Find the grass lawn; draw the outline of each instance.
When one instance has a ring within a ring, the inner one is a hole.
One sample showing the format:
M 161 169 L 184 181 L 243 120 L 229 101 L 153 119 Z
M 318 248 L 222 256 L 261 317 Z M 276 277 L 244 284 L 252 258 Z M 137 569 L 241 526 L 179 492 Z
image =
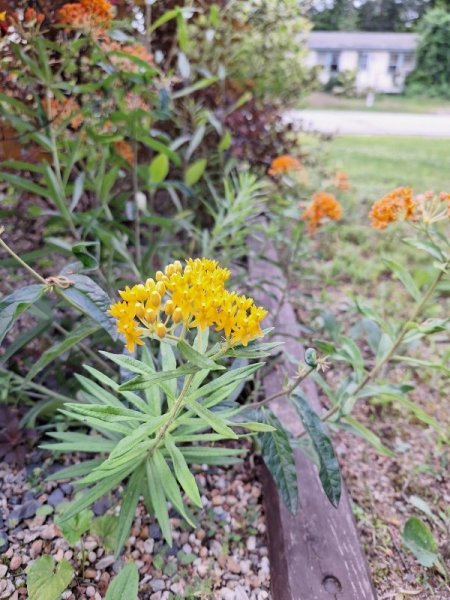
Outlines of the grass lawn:
M 401 238 L 411 235 L 411 231 L 402 224 L 380 231 L 372 229 L 368 217 L 368 213 L 373 202 L 396 187 L 411 186 L 416 194 L 431 189 L 438 191 L 450 191 L 450 139 L 435 139 L 358 136 L 342 136 L 324 144 L 322 151 L 326 153 L 328 166 L 332 170 L 341 170 L 347 172 L 353 187 L 349 191 L 336 194 L 344 206 L 344 219 L 334 226 L 328 225 L 326 238 L 319 242 L 321 256 L 327 259 L 320 265 L 321 274 L 329 284 L 343 285 L 351 295 L 361 293 L 361 286 L 367 290 L 376 283 L 383 287 L 386 283 L 386 271 L 381 257 L 388 257 L 404 264 L 408 263 L 414 269 L 419 280 L 423 275 L 424 264 L 415 251 L 401 243 Z M 390 280 L 386 293 L 393 292 L 398 282 Z
M 302 103 L 311 109 L 353 110 L 358 110 L 394 112 L 429 113 L 450 113 L 450 101 L 431 98 L 411 98 L 398 95 L 377 95 L 373 107 L 367 107 L 365 97 L 359 98 L 347 98 L 334 96 L 323 92 L 314 92 Z

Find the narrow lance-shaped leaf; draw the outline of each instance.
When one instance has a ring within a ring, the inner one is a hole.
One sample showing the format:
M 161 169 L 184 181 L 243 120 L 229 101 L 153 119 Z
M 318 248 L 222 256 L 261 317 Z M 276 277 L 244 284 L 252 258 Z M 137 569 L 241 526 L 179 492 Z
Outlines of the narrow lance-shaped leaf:
M 146 468 L 148 491 L 151 503 L 153 507 L 154 513 L 165 539 L 169 546 L 172 547 L 172 535 L 167 504 L 163 483 L 160 479 L 156 466 L 151 459 L 147 459 L 146 464 Z
M 292 401 L 313 444 L 319 459 L 320 465 L 319 476 L 322 486 L 327 497 L 334 506 L 338 506 L 341 494 L 341 478 L 339 466 L 330 438 L 325 432 L 323 424 L 319 417 L 312 409 L 306 399 L 298 392 L 292 395 Z
M 197 351 L 184 341 L 184 340 L 180 340 L 177 345 L 178 348 L 183 357 L 189 362 L 202 369 L 217 370 L 221 370 L 225 369 L 225 367 L 214 362 L 212 359 Z
M 115 554 L 116 558 L 119 556 L 122 549 L 129 534 L 132 523 L 134 518 L 137 505 L 142 489 L 145 476 L 144 466 L 142 464 L 130 477 L 125 489 L 120 510 L 117 530 L 117 534 Z
M 175 444 L 172 437 L 168 434 L 165 435 L 165 446 L 169 452 L 172 461 L 176 476 L 183 489 L 194 504 L 201 508 L 202 505 L 200 496 L 196 481 L 187 464 L 182 452 Z

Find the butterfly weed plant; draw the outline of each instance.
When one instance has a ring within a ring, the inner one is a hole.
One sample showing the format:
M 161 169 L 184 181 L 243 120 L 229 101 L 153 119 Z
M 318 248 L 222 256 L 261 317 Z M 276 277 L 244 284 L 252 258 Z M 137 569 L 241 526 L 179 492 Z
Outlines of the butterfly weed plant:
M 58 478 L 81 477 L 73 484 L 80 493 L 64 513 L 61 520 L 69 519 L 121 484 L 125 485 L 120 512 L 116 548 L 119 553 L 127 538 L 139 498 L 143 496 L 148 510 L 158 521 L 166 541 L 171 545 L 172 539 L 168 508 L 168 501 L 190 525 L 195 525 L 195 517 L 182 498 L 183 491 L 193 507 L 202 508 L 201 499 L 190 464 L 233 464 L 242 453 L 242 448 L 222 443 L 258 432 L 273 431 L 272 425 L 246 419 L 244 408 L 234 401 L 243 384 L 263 363 L 248 364 L 248 358 L 263 358 L 273 345 L 255 342 L 263 333 L 260 325 L 267 312 L 250 298 L 227 290 L 225 284 L 231 273 L 210 259 L 189 259 L 184 268 L 178 260 L 146 281 L 120 292 L 121 300 L 111 306 L 110 313 L 116 320 L 118 330 L 125 340 L 128 351 L 140 350 L 140 359 L 124 354 L 102 353 L 105 357 L 118 365 L 123 374 L 134 374 L 120 384 L 92 366 L 85 366 L 91 378 L 78 376 L 83 387 L 81 402 L 67 403 L 61 411 L 70 420 L 74 420 L 95 432 L 57 431 L 50 435 L 58 441 L 45 446 L 55 451 L 70 452 L 107 453 L 106 458 L 84 461 L 58 473 Z M 160 362 L 157 366 L 147 344 L 159 343 Z M 228 357 L 241 360 L 242 366 L 227 368 L 224 363 Z M 218 341 L 210 340 L 210 330 L 219 333 Z

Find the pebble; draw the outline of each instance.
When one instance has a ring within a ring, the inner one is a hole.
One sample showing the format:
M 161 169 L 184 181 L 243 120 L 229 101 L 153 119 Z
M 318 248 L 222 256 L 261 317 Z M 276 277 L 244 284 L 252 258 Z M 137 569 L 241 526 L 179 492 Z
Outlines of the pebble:
M 166 586 L 164 580 L 160 579 L 155 579 L 150 582 L 150 586 L 153 591 L 156 592 L 164 590 Z
M 241 572 L 241 568 L 239 562 L 235 559 L 236 558 L 229 556 L 226 562 L 226 566 L 228 570 L 235 574 L 239 574 Z
M 22 562 L 22 557 L 19 555 L 14 555 L 11 560 L 10 563 L 9 567 L 11 571 L 15 571 L 16 570 L 21 566 Z
M 47 501 L 51 506 L 55 507 L 62 503 L 65 499 L 64 493 L 63 492 L 60 488 L 56 488 L 48 497 Z
M 41 554 L 43 546 L 43 541 L 39 539 L 33 542 L 30 549 L 30 554 L 31 558 L 35 559 L 36 558 Z
M 95 569 L 86 569 L 84 574 L 86 579 L 95 579 L 97 572 Z
M 247 538 L 246 546 L 247 550 L 251 552 L 255 550 L 256 548 L 256 537 L 254 536 L 249 536 L 248 540 Z
M 1 564 L 0 565 L 0 580 L 5 576 L 8 570 L 8 569 L 7 565 Z
M 8 538 L 4 532 L 2 531 L 0 531 L 0 554 L 2 554 L 8 550 L 9 546 L 9 542 Z
M 86 596 L 89 598 L 91 598 L 95 596 L 96 592 L 94 587 L 92 586 L 88 586 L 86 589 Z
M 103 571 L 114 563 L 115 563 L 115 559 L 114 556 L 108 555 L 106 556 L 105 556 L 99 560 L 97 562 L 95 566 L 97 570 Z
M 150 538 L 144 541 L 143 546 L 144 552 L 148 554 L 152 554 L 154 549 L 155 542 L 154 539 Z
M 9 580 L 2 580 L 4 581 L 0 581 L 0 599 L 4 599 L 8 598 L 9 599 L 14 592 L 15 588 L 14 589 L 14 584 Z
M 39 502 L 33 499 L 26 502 L 20 506 L 16 507 L 13 511 L 10 512 L 8 519 L 8 525 L 12 528 L 26 519 L 33 517 L 40 506 Z
M 91 564 L 95 563 L 96 559 L 97 561 L 97 556 L 95 552 L 92 551 L 88 553 L 88 559 Z

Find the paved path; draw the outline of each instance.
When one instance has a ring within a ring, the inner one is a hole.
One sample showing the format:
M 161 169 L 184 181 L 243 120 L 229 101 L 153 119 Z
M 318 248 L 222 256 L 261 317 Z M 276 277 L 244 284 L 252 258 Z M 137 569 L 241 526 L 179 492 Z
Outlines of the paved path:
M 320 110 L 291 110 L 284 115 L 287 120 L 302 123 L 304 129 L 334 134 L 386 135 L 409 136 L 444 137 L 450 137 L 450 115 L 377 112 Z

